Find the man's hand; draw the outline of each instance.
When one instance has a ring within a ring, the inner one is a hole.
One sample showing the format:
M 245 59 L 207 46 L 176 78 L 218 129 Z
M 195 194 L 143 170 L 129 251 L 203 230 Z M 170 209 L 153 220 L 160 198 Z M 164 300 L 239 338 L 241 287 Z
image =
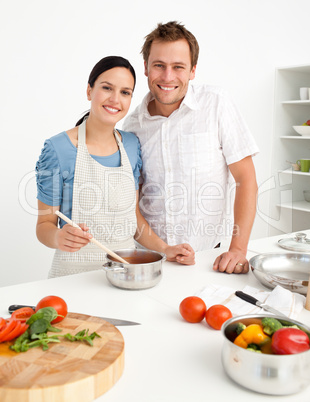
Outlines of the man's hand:
M 195 252 L 192 247 L 188 244 L 183 243 L 175 246 L 167 246 L 164 251 L 166 255 L 167 259 L 167 261 L 175 261 L 181 264 L 188 265 L 194 265 L 195 263 Z
M 217 257 L 213 265 L 213 270 L 221 272 L 241 274 L 246 274 L 249 270 L 249 264 L 243 252 L 239 250 L 230 250 L 224 253 Z

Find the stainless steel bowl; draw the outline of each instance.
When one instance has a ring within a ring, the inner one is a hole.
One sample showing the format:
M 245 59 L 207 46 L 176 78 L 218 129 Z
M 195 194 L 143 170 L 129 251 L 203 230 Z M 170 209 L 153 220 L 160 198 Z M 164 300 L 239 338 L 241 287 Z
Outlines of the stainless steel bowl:
M 260 254 L 253 257 L 249 260 L 250 267 L 255 277 L 264 285 L 269 288 L 273 288 L 278 285 L 291 291 L 306 295 L 309 281 L 310 271 L 310 254 L 296 253 L 267 253 L 263 254 Z
M 256 353 L 242 348 L 233 343 L 236 336 L 235 329 L 238 322 L 241 322 L 247 325 L 254 323 L 260 323 L 262 318 L 266 315 L 246 315 L 232 318 L 224 323 L 221 330 L 224 337 L 224 341 L 222 351 L 222 364 L 227 375 L 234 381 L 240 385 L 251 390 L 264 394 L 279 395 L 287 395 L 299 392 L 310 384 L 310 351 L 297 354 L 287 355 L 277 355 Z M 290 325 L 296 324 L 310 335 L 310 328 L 299 322 L 291 319 L 285 319 L 279 316 L 273 316 L 281 322 Z
M 149 250 L 141 249 L 122 249 L 113 251 L 130 263 L 128 264 L 124 264 L 120 262 L 116 261 L 114 257 L 107 255 L 107 262 L 102 266 L 106 272 L 107 278 L 111 284 L 119 288 L 131 290 L 146 289 L 155 286 L 162 279 L 162 264 L 166 259 L 165 254 Z

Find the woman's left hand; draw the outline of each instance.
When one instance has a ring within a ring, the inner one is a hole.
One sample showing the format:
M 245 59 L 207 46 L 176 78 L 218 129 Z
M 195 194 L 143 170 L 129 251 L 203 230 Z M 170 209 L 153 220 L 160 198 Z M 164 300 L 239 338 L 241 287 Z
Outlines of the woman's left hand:
M 179 245 L 171 246 L 167 246 L 164 252 L 166 255 L 167 261 L 175 261 L 181 264 L 188 265 L 194 265 L 195 263 L 195 252 L 191 246 L 188 244 L 184 243 Z

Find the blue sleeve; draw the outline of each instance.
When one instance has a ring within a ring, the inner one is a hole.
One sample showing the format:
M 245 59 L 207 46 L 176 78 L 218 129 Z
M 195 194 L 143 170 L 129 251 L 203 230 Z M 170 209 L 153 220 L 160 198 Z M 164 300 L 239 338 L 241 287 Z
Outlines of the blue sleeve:
M 137 191 L 139 188 L 139 182 L 140 174 L 142 166 L 141 149 L 141 147 L 139 139 L 136 136 L 138 145 L 137 148 L 137 162 L 135 167 L 133 171 L 133 173 L 135 180 L 135 185 Z
M 119 130 L 122 135 L 124 147 L 130 161 L 135 181 L 135 187 L 137 191 L 139 188 L 139 183 L 140 173 L 142 166 L 141 148 L 139 139 L 134 133 L 121 130 Z
M 62 202 L 62 198 L 63 178 L 60 170 L 60 166 L 58 158 L 55 150 L 50 140 L 46 140 L 40 156 L 36 164 L 36 172 L 37 194 L 37 199 L 48 205 L 53 206 L 59 206 Z

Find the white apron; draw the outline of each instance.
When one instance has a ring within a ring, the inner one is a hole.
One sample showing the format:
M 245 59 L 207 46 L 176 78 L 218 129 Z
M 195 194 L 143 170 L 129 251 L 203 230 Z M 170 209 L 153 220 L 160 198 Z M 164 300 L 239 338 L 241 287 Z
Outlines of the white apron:
M 106 167 L 94 160 L 88 152 L 86 144 L 86 120 L 78 127 L 78 143 L 73 190 L 72 213 L 72 221 L 78 223 L 85 223 L 89 228 L 89 232 L 99 241 L 111 249 L 134 248 L 134 241 L 133 237 L 136 231 L 137 224 L 136 215 L 136 194 L 134 177 L 129 159 L 123 145 L 115 131 L 114 134 L 120 151 L 121 167 Z M 90 243 L 76 252 L 66 252 L 56 249 L 51 269 L 49 273 L 50 278 L 101 269 L 106 259 L 106 253 L 94 244 Z

